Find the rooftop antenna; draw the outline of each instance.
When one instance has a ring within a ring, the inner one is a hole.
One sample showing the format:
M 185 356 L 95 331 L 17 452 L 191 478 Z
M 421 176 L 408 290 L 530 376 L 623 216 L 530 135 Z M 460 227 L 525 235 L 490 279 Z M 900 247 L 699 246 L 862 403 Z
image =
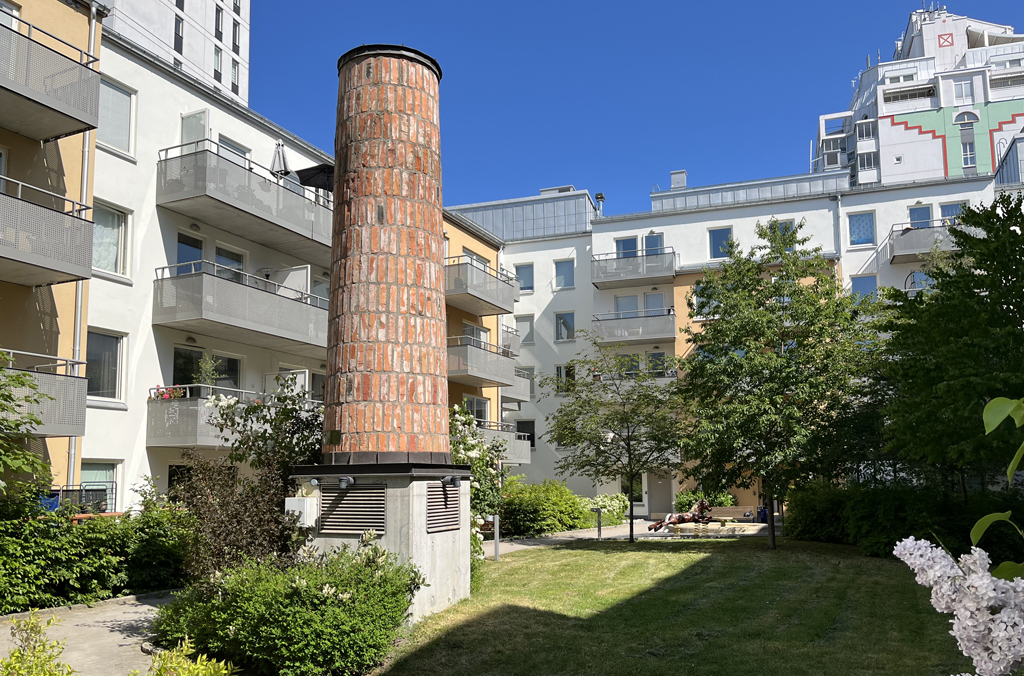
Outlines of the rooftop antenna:
M 880 49 L 877 50 L 877 55 L 876 64 L 881 62 Z

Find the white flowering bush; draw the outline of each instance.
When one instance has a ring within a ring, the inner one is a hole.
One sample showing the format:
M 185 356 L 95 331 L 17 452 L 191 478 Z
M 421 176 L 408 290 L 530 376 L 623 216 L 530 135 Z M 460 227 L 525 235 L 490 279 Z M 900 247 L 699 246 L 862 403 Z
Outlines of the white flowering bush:
M 955 637 L 962 652 L 973 661 L 978 676 L 1001 676 L 1012 673 L 1024 663 L 1024 564 L 1007 561 L 991 570 L 990 555 L 976 546 L 990 526 L 1001 521 L 1010 522 L 1010 511 L 991 514 L 980 519 L 971 531 L 972 549 L 956 561 L 947 551 L 928 542 L 910 537 L 897 544 L 893 553 L 914 571 L 918 583 L 931 589 L 931 602 L 937 611 L 953 614 L 951 634 Z M 1024 426 L 1024 400 L 997 398 L 988 403 L 984 412 L 985 434 L 992 433 L 1006 418 L 1012 418 L 1018 427 Z M 1011 485 L 1024 454 L 1023 443 L 1008 467 L 1007 482 Z M 1014 524 L 1017 532 L 1024 536 L 1019 527 Z
M 470 465 L 472 477 L 470 485 L 471 549 L 474 558 L 482 559 L 484 555 L 482 543 L 483 535 L 480 530 L 486 516 L 498 513 L 502 502 L 501 483 L 509 471 L 500 464 L 505 452 L 505 443 L 497 439 L 488 444 L 477 426 L 475 417 L 463 407 L 457 405 L 450 410 L 449 430 L 451 451 L 454 464 Z
M 580 497 L 579 500 L 585 511 L 589 514 L 591 509 L 598 508 L 602 509 L 602 526 L 620 525 L 624 520 L 629 507 L 629 501 L 624 493 L 619 492 L 607 494 L 600 494 L 592 498 Z M 593 523 L 596 527 L 596 514 L 593 514 Z

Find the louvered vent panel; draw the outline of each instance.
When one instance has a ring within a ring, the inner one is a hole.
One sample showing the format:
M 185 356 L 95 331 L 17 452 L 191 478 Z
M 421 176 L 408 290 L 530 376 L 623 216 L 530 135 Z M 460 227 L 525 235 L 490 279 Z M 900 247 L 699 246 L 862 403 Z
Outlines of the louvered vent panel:
M 331 486 L 321 485 L 321 505 L 320 532 L 324 534 L 359 534 L 371 528 L 381 535 L 385 532 L 386 516 L 386 488 L 385 484 L 361 485 L 357 484 L 341 491 L 337 485 Z
M 447 486 L 439 482 L 430 482 L 428 486 L 427 499 L 427 533 L 433 533 L 459 529 L 459 489 L 451 486 Z

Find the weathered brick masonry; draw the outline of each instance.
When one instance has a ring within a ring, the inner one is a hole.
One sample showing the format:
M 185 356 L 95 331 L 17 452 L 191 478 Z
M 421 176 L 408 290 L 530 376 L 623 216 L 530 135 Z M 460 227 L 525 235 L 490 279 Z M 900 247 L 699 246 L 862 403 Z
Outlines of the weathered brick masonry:
M 339 59 L 339 88 L 328 356 L 324 459 L 325 464 L 413 462 L 451 463 L 448 435 L 448 396 L 438 95 L 441 70 L 432 58 L 409 48 L 375 45 L 353 49 Z

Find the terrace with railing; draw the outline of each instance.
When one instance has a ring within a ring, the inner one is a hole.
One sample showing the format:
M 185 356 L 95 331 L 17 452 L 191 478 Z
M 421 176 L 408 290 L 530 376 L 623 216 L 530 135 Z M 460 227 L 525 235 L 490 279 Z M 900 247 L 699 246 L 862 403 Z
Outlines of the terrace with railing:
M 515 363 L 511 351 L 500 346 L 469 336 L 449 336 L 447 340 L 448 362 L 448 380 L 473 387 L 509 387 L 515 384 Z
M 42 354 L 14 350 L 0 349 L 0 367 L 9 372 L 31 375 L 37 388 L 36 392 L 44 397 L 40 403 L 19 406 L 19 412 L 34 414 L 41 422 L 33 428 L 33 434 L 38 437 L 80 437 L 84 435 L 86 414 L 87 381 L 84 376 L 85 362 Z M 16 400 L 33 393 L 29 387 L 17 387 L 12 393 Z
M 477 259 L 464 255 L 445 258 L 445 298 L 448 305 L 461 309 L 473 315 L 484 316 L 506 314 L 512 312 L 518 287 L 515 276 L 506 270 L 496 269 Z
M 660 247 L 653 249 L 628 250 L 592 255 L 591 276 L 593 285 L 599 289 L 619 288 L 641 284 L 670 283 L 674 276 L 678 257 L 672 247 Z
M 595 339 L 601 344 L 644 344 L 665 341 L 674 341 L 677 333 L 676 320 L 674 307 L 653 309 L 600 313 L 594 315 L 592 329 Z
M 942 219 L 897 224 L 893 225 L 885 243 L 886 255 L 891 263 L 913 263 L 920 262 L 923 256 L 936 248 L 947 251 L 954 250 L 955 246 L 949 234 L 949 228 L 958 225 L 955 219 L 946 218 Z

